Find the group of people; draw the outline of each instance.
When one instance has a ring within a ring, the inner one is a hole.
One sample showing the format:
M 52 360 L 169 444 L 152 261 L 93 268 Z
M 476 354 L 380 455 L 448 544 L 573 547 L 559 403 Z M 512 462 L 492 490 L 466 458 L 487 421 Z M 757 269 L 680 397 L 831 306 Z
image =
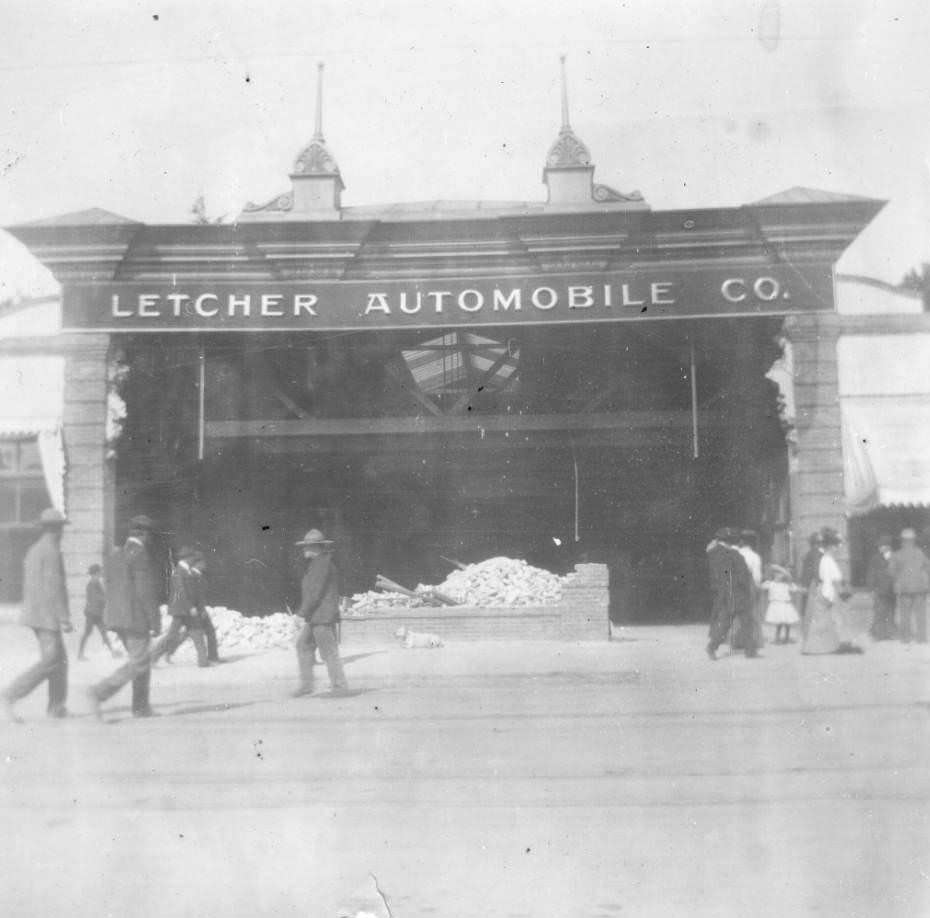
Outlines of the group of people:
M 150 701 L 151 669 L 158 660 L 170 657 L 188 638 L 194 643 L 199 667 L 207 667 L 219 662 L 216 634 L 204 603 L 203 576 L 206 557 L 195 547 L 184 546 L 177 551 L 167 591 L 170 626 L 162 631 L 160 601 L 163 591 L 150 549 L 155 524 L 149 517 L 142 515 L 131 518 L 127 541 L 107 558 L 105 569 L 92 564 L 86 594 L 85 629 L 78 649 L 82 660 L 88 637 L 97 628 L 111 654 L 118 655 L 107 634 L 114 632 L 125 650 L 126 661 L 112 673 L 87 689 L 88 702 L 97 717 L 102 718 L 102 704 L 131 682 L 133 716 L 143 718 L 156 715 Z M 73 630 L 60 542 L 67 519 L 55 509 L 44 510 L 40 518 L 41 535 L 25 555 L 21 623 L 33 629 L 39 644 L 40 660 L 12 681 L 0 694 L 0 703 L 8 720 L 21 723 L 15 704 L 46 681 L 48 688 L 47 714 L 53 718 L 67 718 L 68 658 L 63 635 Z M 308 563 L 301 585 L 301 605 L 297 612 L 305 621 L 297 642 L 299 682 L 294 697 L 310 696 L 314 691 L 314 668 L 317 651 L 327 667 L 333 695 L 344 694 L 348 689 L 338 650 L 339 576 L 332 556 L 333 542 L 314 528 L 297 543 Z
M 754 532 L 724 528 L 717 531 L 707 548 L 712 603 L 710 633 L 706 652 L 713 661 L 721 645 L 728 642 L 732 650 L 743 650 L 747 657 L 757 657 L 762 641 L 762 621 L 775 627 L 775 643 L 789 643 L 791 626 L 800 624 L 802 654 L 861 653 L 846 610 L 851 594 L 835 556 L 842 539 L 834 528 L 825 527 L 809 538 L 809 550 L 802 561 L 797 581 L 787 568 L 774 564 L 768 566 L 763 580 L 761 560 L 753 545 Z M 878 641 L 898 636 L 902 641 L 927 643 L 927 595 L 930 590 L 930 561 L 916 543 L 916 532 L 908 527 L 901 532 L 901 549 L 892 552 L 890 537 L 881 537 L 879 549 L 869 566 L 867 581 L 875 601 L 871 635 Z
M 913 641 L 927 643 L 927 595 L 930 590 L 930 561 L 925 553 L 917 544 L 917 535 L 913 528 L 905 528 L 900 534 L 900 549 L 893 552 L 891 537 L 880 535 L 878 549 L 870 561 L 866 575 L 867 585 L 873 596 L 874 616 L 871 631 L 874 640 L 888 640 L 896 638 L 907 644 Z

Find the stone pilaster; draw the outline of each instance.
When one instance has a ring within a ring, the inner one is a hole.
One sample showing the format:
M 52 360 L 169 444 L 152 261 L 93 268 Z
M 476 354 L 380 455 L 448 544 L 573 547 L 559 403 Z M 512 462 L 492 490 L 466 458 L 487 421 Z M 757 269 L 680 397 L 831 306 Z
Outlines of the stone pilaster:
M 786 324 L 786 332 L 792 344 L 796 417 L 796 441 L 791 447 L 791 525 L 796 560 L 806 552 L 808 535 L 825 526 L 832 526 L 846 539 L 845 491 L 837 355 L 837 344 L 840 328 L 839 317 L 833 314 L 794 316 Z M 845 543 L 836 554 L 844 564 L 848 557 Z
M 107 368 L 109 336 L 105 334 L 74 334 L 63 336 L 65 367 L 63 422 L 66 461 L 65 506 L 70 525 L 64 530 L 63 549 L 72 617 L 78 622 L 83 605 L 87 566 L 94 562 L 101 563 L 110 544 L 111 532 L 112 495 L 108 493 L 110 479 L 106 456 Z

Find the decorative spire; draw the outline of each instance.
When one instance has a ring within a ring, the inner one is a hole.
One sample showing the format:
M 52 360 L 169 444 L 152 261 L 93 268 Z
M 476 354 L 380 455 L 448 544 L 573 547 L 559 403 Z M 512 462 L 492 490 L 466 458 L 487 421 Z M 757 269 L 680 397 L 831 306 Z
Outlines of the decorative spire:
M 298 155 L 291 175 L 297 176 L 308 175 L 321 175 L 336 176 L 342 185 L 339 168 L 335 159 L 326 146 L 322 130 L 322 88 L 324 64 L 320 61 L 317 66 L 316 108 L 315 115 L 315 129 L 310 144 Z
M 316 110 L 315 117 L 315 131 L 312 139 L 323 142 L 324 138 L 322 130 L 322 113 L 323 95 L 322 91 L 324 64 L 322 61 L 317 64 L 317 75 Z
M 562 122 L 558 137 L 548 152 L 546 163 L 546 169 L 565 167 L 586 167 L 591 165 L 591 156 L 587 147 L 574 133 L 570 125 L 566 70 L 566 55 L 562 53 L 560 57 L 561 73 L 561 98 Z
M 566 69 L 566 56 L 564 53 L 560 55 L 561 75 L 561 91 L 562 121 L 561 132 L 570 132 L 571 128 L 570 124 Z

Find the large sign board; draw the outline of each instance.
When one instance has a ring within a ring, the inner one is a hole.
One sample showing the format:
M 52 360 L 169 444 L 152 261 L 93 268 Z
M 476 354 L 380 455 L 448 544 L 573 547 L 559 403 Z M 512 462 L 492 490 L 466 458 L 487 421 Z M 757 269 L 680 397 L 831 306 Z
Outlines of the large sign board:
M 185 281 L 172 285 L 132 282 L 66 286 L 63 298 L 63 325 L 68 331 L 165 332 L 356 330 L 607 322 L 831 311 L 834 303 L 831 267 L 824 265 L 776 265 L 762 268 L 663 270 L 551 275 L 479 277 L 463 279 L 266 282 L 234 282 Z

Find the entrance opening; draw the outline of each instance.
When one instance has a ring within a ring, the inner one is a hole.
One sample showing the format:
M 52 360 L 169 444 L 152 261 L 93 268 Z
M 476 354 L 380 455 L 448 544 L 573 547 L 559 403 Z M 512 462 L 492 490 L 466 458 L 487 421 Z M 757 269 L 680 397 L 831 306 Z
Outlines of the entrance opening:
M 579 560 L 601 561 L 611 570 L 611 617 L 616 621 L 698 619 L 706 616 L 704 548 L 714 528 L 726 524 L 756 528 L 765 549 L 787 520 L 785 435 L 779 418 L 777 387 L 764 375 L 778 355 L 779 318 L 715 320 L 405 332 L 218 335 L 201 339 L 143 335 L 120 340 L 130 372 L 123 388 L 128 411 L 117 453 L 117 519 L 145 511 L 159 519 L 175 546 L 194 538 L 210 551 L 212 598 L 248 612 L 272 611 L 294 602 L 300 562 L 292 543 L 313 526 L 336 538 L 344 593 L 370 589 L 377 572 L 406 585 L 443 580 L 456 560 L 466 563 L 504 554 L 562 573 Z M 203 416 L 198 388 L 203 367 Z

